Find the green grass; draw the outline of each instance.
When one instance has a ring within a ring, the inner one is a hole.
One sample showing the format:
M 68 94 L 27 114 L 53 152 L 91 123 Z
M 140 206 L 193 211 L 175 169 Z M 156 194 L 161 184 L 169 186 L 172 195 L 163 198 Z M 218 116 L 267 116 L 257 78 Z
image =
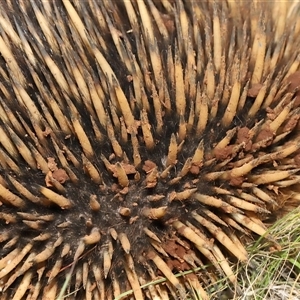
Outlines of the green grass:
M 272 300 L 282 300 L 286 299 L 293 300 L 300 299 L 300 207 L 274 224 L 270 229 L 271 234 L 281 246 L 281 250 L 274 251 L 270 251 L 270 245 L 261 239 L 249 246 L 248 250 L 251 256 L 249 262 L 256 266 L 255 271 L 247 265 L 241 272 L 241 283 L 244 296 L 237 299 L 250 299 L 261 300 L 265 299 Z
M 247 247 L 250 259 L 246 266 L 237 266 L 236 271 L 239 280 L 239 284 L 242 292 L 241 296 L 229 297 L 222 299 L 249 300 L 300 300 L 300 207 L 299 207 L 275 223 L 269 230 L 271 235 L 282 248 L 276 251 L 269 242 L 262 238 L 254 242 Z M 211 295 L 213 299 L 220 299 L 220 290 L 214 293 L 218 296 Z M 221 283 L 226 291 L 226 283 L 225 280 Z

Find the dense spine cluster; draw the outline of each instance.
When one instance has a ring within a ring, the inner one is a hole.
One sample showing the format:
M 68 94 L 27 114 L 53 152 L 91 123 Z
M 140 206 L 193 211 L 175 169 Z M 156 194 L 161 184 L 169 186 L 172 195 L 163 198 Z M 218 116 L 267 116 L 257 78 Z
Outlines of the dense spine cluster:
M 299 3 L 292 1 L 273 2 L 152 0 L 138 1 L 87 0 L 83 1 L 1 0 L 0 5 L 0 299 L 54 299 L 63 293 L 67 299 L 114 299 L 129 289 L 128 299 L 184 299 L 194 288 L 203 299 L 209 299 L 206 288 L 225 275 L 234 287 L 237 281 L 230 262 L 240 261 L 246 264 L 248 257 L 244 243 L 253 236 L 263 236 L 279 247 L 267 232 L 265 221 L 299 205 L 300 159 L 300 96 L 299 92 L 300 32 Z M 140 287 L 162 275 L 168 280 L 164 285 Z M 176 273 L 200 267 L 200 272 L 177 278 Z

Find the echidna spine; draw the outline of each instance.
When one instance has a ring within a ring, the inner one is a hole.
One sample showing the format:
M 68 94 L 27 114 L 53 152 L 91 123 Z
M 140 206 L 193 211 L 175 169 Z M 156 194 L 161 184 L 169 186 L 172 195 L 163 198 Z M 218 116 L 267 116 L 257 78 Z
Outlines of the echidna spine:
M 269 234 L 264 221 L 298 205 L 299 167 L 299 56 L 300 32 L 299 5 L 296 1 L 275 3 L 227 1 L 217 2 L 151 1 L 43 1 L 5 0 L 0 3 L 0 275 L 1 299 L 55 299 L 63 295 L 71 299 L 115 299 L 128 290 L 128 299 L 184 299 L 196 289 L 203 299 L 209 299 L 207 286 L 216 284 L 218 278 L 227 277 L 231 285 L 237 287 L 237 280 L 230 262 L 248 262 L 245 244 L 254 235 L 262 236 L 279 247 Z M 167 280 L 165 285 L 141 287 L 162 274 Z M 200 268 L 199 272 L 178 278 L 175 273 Z

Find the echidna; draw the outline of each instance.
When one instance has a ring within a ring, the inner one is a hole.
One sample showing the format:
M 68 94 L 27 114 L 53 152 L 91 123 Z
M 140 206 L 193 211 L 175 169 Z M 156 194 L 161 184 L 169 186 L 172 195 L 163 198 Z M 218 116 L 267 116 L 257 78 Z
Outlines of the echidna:
M 192 288 L 197 290 L 204 300 L 208 298 L 205 288 L 226 275 L 234 286 L 238 282 L 230 265 L 234 261 L 248 262 L 244 243 L 252 236 L 262 236 L 274 243 L 264 224 L 299 204 L 300 160 L 300 96 L 297 88 L 300 84 L 299 64 L 300 60 L 300 5 L 295 0 L 283 2 L 150 0 L 143 1 L 79 0 L 1 0 L 0 5 L 0 163 L 0 275 L 1 299 L 54 299 L 61 294 L 68 299 L 114 299 L 124 292 L 132 299 L 184 299 Z M 163 275 L 168 281 L 163 285 L 140 287 Z M 200 267 L 201 271 L 179 278 L 174 274 Z

